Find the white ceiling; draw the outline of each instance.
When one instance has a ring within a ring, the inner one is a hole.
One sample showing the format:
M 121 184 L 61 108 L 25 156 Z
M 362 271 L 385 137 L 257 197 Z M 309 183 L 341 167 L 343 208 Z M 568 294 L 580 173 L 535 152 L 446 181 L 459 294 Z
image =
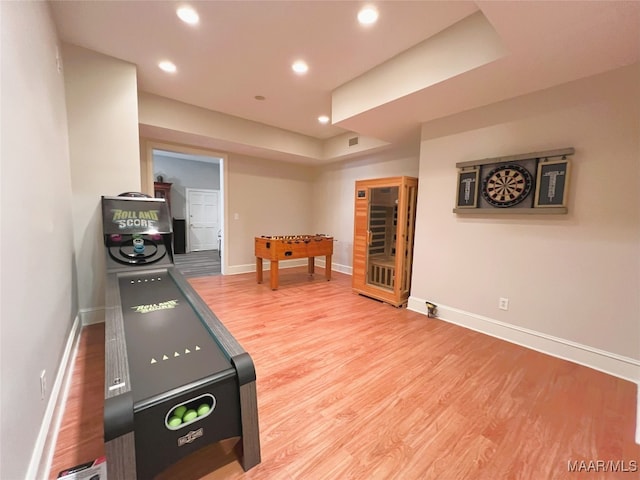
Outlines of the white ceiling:
M 137 64 L 139 90 L 324 140 L 349 131 L 394 143 L 417 131 L 421 123 L 640 61 L 640 1 L 394 1 L 372 2 L 380 12 L 378 23 L 365 29 L 356 22 L 356 15 L 363 2 L 357 1 L 200 1 L 191 3 L 200 14 L 200 24 L 192 28 L 178 20 L 175 9 L 186 2 L 162 1 L 56 1 L 50 3 L 61 40 Z M 479 11 L 499 42 L 503 53 L 449 74 L 433 58 L 443 58 L 453 63 L 477 46 L 471 31 L 466 34 L 467 49 L 444 42 L 453 25 Z M 332 109 L 345 111 L 338 124 L 320 125 L 316 119 L 320 114 L 332 115 Z M 304 76 L 295 76 L 289 65 L 299 57 L 307 61 L 311 70 Z M 156 65 L 162 59 L 171 59 L 179 68 L 176 74 L 165 74 Z M 433 81 L 428 81 L 431 70 L 440 69 Z M 388 95 L 396 87 L 401 87 L 398 94 Z M 255 95 L 267 97 L 263 102 L 254 99 Z

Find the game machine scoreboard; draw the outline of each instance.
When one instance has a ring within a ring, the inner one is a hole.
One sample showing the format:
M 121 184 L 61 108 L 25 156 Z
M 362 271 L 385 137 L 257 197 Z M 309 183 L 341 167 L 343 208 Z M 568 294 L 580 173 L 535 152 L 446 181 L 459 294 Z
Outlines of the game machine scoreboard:
M 245 471 L 260 463 L 260 449 L 254 365 L 251 358 L 217 318 L 173 264 L 171 223 L 166 201 L 139 194 L 123 194 L 116 197 L 102 197 L 102 207 L 107 276 L 106 295 L 104 436 L 109 480 L 151 479 L 174 463 L 207 445 L 228 438 L 239 437 L 240 461 Z
M 300 258 L 308 258 L 308 272 L 311 276 L 315 271 L 315 256 L 325 256 L 325 276 L 327 280 L 331 280 L 331 266 L 333 250 L 333 237 L 322 234 L 309 235 L 265 236 L 255 237 L 256 275 L 257 283 L 263 283 L 263 259 L 270 260 L 270 286 L 272 290 L 277 290 L 279 282 L 279 261 Z

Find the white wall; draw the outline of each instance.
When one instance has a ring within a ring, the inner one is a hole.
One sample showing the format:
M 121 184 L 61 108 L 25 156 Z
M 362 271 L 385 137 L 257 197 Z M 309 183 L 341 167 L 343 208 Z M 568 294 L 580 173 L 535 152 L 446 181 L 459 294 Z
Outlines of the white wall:
M 185 219 L 186 203 L 185 188 L 196 188 L 214 190 L 220 190 L 220 167 L 219 163 L 211 163 L 189 160 L 162 155 L 154 155 L 154 171 L 153 176 L 155 181 L 158 175 L 162 175 L 164 182 L 172 183 L 171 190 L 171 213 L 174 218 Z
M 0 326 L 2 334 L 0 344 L 1 426 L 0 479 L 24 479 L 50 397 L 65 344 L 77 311 L 74 272 L 74 248 L 71 209 L 71 189 L 65 97 L 63 78 L 56 68 L 57 39 L 48 4 L 44 2 L 0 2 L 1 32 L 1 175 L 1 249 Z M 48 391 L 45 398 L 41 399 L 39 375 L 46 369 Z
M 372 155 L 364 155 L 356 160 L 332 164 L 317 168 L 310 200 L 313 205 L 313 233 L 325 233 L 334 237 L 334 253 L 332 260 L 335 269 L 351 274 L 353 251 L 354 217 L 355 197 L 355 181 L 359 180 L 400 176 L 408 176 L 417 177 L 419 160 L 418 145 L 408 145 L 401 149 L 395 149 Z
M 73 202 L 74 242 L 76 250 L 79 297 L 79 305 L 84 321 L 103 320 L 105 268 L 100 202 L 102 195 L 116 195 L 128 191 L 139 191 L 141 187 L 137 105 L 136 66 L 74 45 L 64 45 L 64 60 L 66 99 L 69 119 L 69 140 L 71 159 Z
M 636 65 L 423 125 L 420 161 L 420 180 L 412 289 L 412 297 L 420 301 L 429 300 L 441 305 L 442 316 L 490 327 L 492 321 L 539 333 L 607 355 L 630 365 L 628 377 L 640 378 L 637 367 L 640 356 L 640 117 L 640 67 Z M 574 146 L 568 214 L 559 216 L 465 216 L 452 213 L 456 188 L 456 162 L 552 149 Z M 509 311 L 497 309 L 499 296 L 509 298 Z

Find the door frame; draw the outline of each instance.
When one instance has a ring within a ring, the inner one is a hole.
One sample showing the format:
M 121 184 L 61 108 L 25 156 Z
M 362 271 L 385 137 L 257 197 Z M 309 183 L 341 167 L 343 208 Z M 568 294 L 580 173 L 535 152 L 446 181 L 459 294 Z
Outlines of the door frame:
M 227 274 L 229 267 L 229 253 L 225 247 L 227 245 L 231 245 L 228 238 L 229 213 L 228 212 L 228 154 L 217 151 L 204 148 L 192 147 L 187 145 L 162 141 L 141 136 L 140 139 L 140 161 L 141 191 L 153 196 L 153 188 L 154 184 L 153 171 L 153 150 L 162 150 L 172 152 L 199 156 L 219 158 L 220 178 L 220 199 L 219 208 L 222 213 L 221 222 L 222 235 L 221 242 L 221 275 Z
M 185 188 L 185 208 L 186 224 L 185 233 L 186 249 L 186 253 L 190 253 L 192 251 L 191 248 L 190 225 L 189 224 L 190 219 L 189 202 L 189 193 L 193 191 L 210 193 L 214 192 L 218 192 L 218 209 L 219 227 L 219 231 L 222 231 L 222 217 L 221 198 L 221 194 L 220 190 L 199 188 Z

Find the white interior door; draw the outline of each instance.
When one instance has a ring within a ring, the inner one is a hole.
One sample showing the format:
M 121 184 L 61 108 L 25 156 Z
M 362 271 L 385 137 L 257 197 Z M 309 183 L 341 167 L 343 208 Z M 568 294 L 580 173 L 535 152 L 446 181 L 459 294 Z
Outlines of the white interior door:
M 187 189 L 187 206 L 189 218 L 188 231 L 189 251 L 213 250 L 218 249 L 218 233 L 220 229 L 219 191 L 214 190 L 192 189 Z

